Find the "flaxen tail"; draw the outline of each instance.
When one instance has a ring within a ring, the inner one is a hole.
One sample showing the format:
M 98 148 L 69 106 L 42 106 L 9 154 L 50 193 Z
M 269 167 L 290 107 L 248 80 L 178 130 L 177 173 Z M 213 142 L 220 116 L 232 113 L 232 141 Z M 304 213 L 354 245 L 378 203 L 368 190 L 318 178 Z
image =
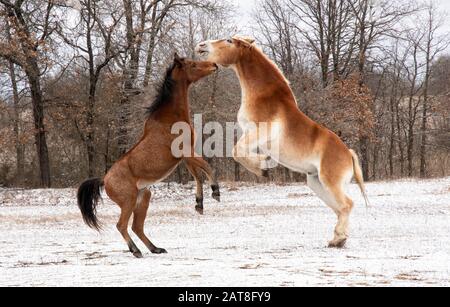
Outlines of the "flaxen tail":
M 354 176 L 357 183 L 360 189 L 365 200 L 366 206 L 367 207 L 371 206 L 370 205 L 365 186 L 364 181 L 363 173 L 360 165 L 358 156 L 355 151 L 351 150 L 350 149 L 351 156 L 352 154 L 353 162 Z
M 101 189 L 104 185 L 103 179 L 98 178 L 90 179 L 81 184 L 81 186 L 79 187 L 77 196 L 79 209 L 80 209 L 84 221 L 89 227 L 94 229 L 100 231 L 101 227 L 99 223 L 96 215 L 97 211 L 96 209 L 101 198 Z

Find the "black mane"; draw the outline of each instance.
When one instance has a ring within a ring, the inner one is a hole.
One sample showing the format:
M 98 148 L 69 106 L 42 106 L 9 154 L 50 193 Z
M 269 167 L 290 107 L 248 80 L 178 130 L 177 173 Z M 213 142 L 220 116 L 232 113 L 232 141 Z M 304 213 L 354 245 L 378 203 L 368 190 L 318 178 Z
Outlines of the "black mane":
M 172 73 L 175 68 L 174 64 L 167 69 L 166 74 L 163 81 L 157 88 L 157 94 L 152 104 L 148 107 L 146 112 L 148 116 L 152 115 L 154 113 L 162 107 L 165 103 L 169 102 L 172 96 L 173 90 L 175 83 L 172 77 Z

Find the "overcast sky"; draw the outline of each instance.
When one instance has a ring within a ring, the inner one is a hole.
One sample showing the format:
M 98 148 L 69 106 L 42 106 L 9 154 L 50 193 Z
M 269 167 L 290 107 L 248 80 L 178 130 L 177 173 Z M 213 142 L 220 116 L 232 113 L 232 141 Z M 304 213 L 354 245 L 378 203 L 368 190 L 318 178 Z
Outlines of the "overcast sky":
M 240 23 L 243 31 L 245 31 L 246 27 L 251 23 L 251 15 L 254 10 L 256 3 L 261 0 L 232 0 L 238 6 L 241 16 L 237 19 Z M 448 16 L 445 28 L 442 32 L 450 33 L 450 0 L 427 0 L 430 1 L 435 2 L 438 6 L 444 13 L 448 14 Z M 249 35 L 250 33 L 240 33 Z M 450 49 L 446 53 L 450 53 Z M 426 3 L 426 0 L 422 1 Z
M 439 4 L 439 6 L 440 6 L 448 12 L 450 12 L 450 1 L 448 0 L 434 0 L 435 2 Z
M 234 1 L 242 10 L 246 16 L 247 17 L 252 10 L 258 0 L 234 0 Z M 450 12 L 450 0 L 430 0 L 437 3 L 442 9 L 448 11 L 446 12 Z M 450 25 L 450 20 L 449 22 L 449 27 Z

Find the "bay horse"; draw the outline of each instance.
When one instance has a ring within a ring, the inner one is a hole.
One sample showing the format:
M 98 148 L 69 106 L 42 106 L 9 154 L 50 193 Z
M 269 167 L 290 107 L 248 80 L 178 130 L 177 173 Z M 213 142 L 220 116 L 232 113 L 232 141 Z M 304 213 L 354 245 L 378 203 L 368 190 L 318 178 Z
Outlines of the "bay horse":
M 357 154 L 348 148 L 337 135 L 306 116 L 299 108 L 289 83 L 281 71 L 255 44 L 255 39 L 236 36 L 228 39 L 205 41 L 196 46 L 196 53 L 219 65 L 232 68 L 238 76 L 242 90 L 242 98 L 238 121 L 244 134 L 235 147 L 233 153 L 234 159 L 251 172 L 259 176 L 267 176 L 270 163 L 280 164 L 294 171 L 306 174 L 308 186 L 336 213 L 338 219 L 333 238 L 328 247 L 343 248 L 349 236 L 349 216 L 353 208 L 353 201 L 346 195 L 344 188 L 354 176 L 368 205 L 368 200 L 363 177 Z M 267 123 L 269 129 L 264 132 L 259 128 L 258 123 Z
M 191 121 L 188 93 L 191 84 L 217 71 L 219 67 L 214 63 L 205 61 L 201 62 L 188 60 L 175 55 L 174 62 L 167 71 L 164 81 L 154 102 L 148 109 L 148 117 L 146 121 L 143 136 L 135 146 L 117 162 L 112 167 L 103 179 L 99 178 L 87 180 L 79 188 L 77 197 L 79 206 L 85 223 L 90 227 L 97 230 L 101 228 L 96 215 L 96 208 L 101 197 L 101 190 L 103 186 L 110 199 L 120 206 L 121 213 L 117 228 L 125 240 L 131 253 L 138 258 L 142 258 L 142 254 L 128 233 L 129 221 L 133 213 L 132 230 L 153 254 L 167 253 L 165 249 L 157 248 L 144 233 L 144 225 L 148 210 L 151 196 L 148 186 L 164 180 L 183 162 L 194 177 L 197 183 L 196 210 L 203 215 L 203 189 L 202 172 L 210 179 L 214 199 L 220 202 L 220 191 L 216 178 L 207 162 L 192 153 L 189 157 L 175 158 L 171 151 L 171 146 L 176 136 L 171 133 L 172 126 L 176 123 L 188 123 L 191 128 L 192 139 L 192 148 L 194 148 L 194 131 Z

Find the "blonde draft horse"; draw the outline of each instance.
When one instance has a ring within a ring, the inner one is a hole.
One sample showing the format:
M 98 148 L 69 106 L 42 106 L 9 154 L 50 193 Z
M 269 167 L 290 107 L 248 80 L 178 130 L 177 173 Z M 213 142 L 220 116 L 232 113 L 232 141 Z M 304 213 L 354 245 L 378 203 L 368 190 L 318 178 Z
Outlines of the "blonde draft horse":
M 336 213 L 338 220 L 333 240 L 329 243 L 329 247 L 340 248 L 344 247 L 349 236 L 349 216 L 353 207 L 353 202 L 346 194 L 344 189 L 354 176 L 368 204 L 362 172 L 356 153 L 348 148 L 337 135 L 312 120 L 300 111 L 289 83 L 281 71 L 254 43 L 254 39 L 243 37 L 201 42 L 196 48 L 197 54 L 219 65 L 232 68 L 239 78 L 242 90 L 242 99 L 238 120 L 244 134 L 235 147 L 233 155 L 236 161 L 258 176 L 267 176 L 268 164 L 275 162 L 297 172 L 307 174 L 307 185 Z M 266 123 L 272 127 L 264 138 L 258 136 L 265 134 L 258 131 L 258 123 Z M 268 149 L 268 143 L 277 151 Z M 248 152 L 255 153 L 250 156 Z
M 103 179 L 98 178 L 88 180 L 81 185 L 78 192 L 78 205 L 86 224 L 93 229 L 100 230 L 100 226 L 96 214 L 96 208 L 101 197 L 101 190 L 103 186 L 107 194 L 121 209 L 121 213 L 117 228 L 127 243 L 130 251 L 136 258 L 142 258 L 142 254 L 128 233 L 129 220 L 134 214 L 132 226 L 133 231 L 152 253 L 157 254 L 167 253 L 165 249 L 157 248 L 144 233 L 144 225 L 152 193 L 147 189 L 150 185 L 162 181 L 172 173 L 182 161 L 197 181 L 196 210 L 203 215 L 203 190 L 202 173 L 206 174 L 211 183 L 213 199 L 220 201 L 219 185 L 208 163 L 201 158 L 196 157 L 192 151 L 191 157 L 175 158 L 171 151 L 171 146 L 176 136 L 171 133 L 172 126 L 176 123 L 182 122 L 189 123 L 192 133 L 192 148 L 194 148 L 194 131 L 192 127 L 188 97 L 189 85 L 217 71 L 219 66 L 211 62 L 200 62 L 188 60 L 175 55 L 174 63 L 168 70 L 159 91 L 157 98 L 149 108 L 143 136 L 139 142 L 113 166 Z

